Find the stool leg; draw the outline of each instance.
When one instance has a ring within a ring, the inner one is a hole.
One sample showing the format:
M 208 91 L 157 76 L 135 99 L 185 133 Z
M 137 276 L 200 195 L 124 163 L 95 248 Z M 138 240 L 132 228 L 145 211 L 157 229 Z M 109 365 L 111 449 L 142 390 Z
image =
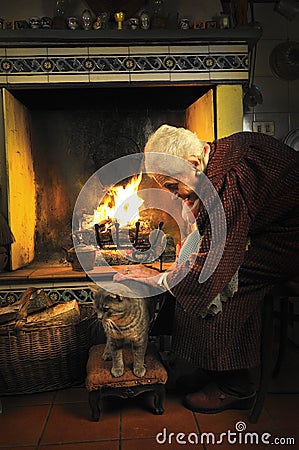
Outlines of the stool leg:
M 100 405 L 101 391 L 99 390 L 93 390 L 89 392 L 89 403 L 91 410 L 91 420 L 96 422 L 99 421 L 100 417 L 100 408 L 99 403 Z
M 165 389 L 164 385 L 160 384 L 155 387 L 154 396 L 154 409 L 153 413 L 157 415 L 160 415 L 164 413 L 164 409 L 163 404 L 165 396 Z
M 272 375 L 273 355 L 273 342 L 274 338 L 273 319 L 273 306 L 274 302 L 272 296 L 269 295 L 264 298 L 263 323 L 262 335 L 261 350 L 261 373 L 259 387 L 257 394 L 256 401 L 251 413 L 249 419 L 251 423 L 257 423 L 263 407 L 269 384 Z

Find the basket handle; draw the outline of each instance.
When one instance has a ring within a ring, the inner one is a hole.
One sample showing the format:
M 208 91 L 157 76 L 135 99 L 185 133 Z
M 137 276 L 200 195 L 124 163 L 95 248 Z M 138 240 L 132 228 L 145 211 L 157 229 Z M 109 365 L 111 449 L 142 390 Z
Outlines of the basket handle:
M 25 323 L 26 323 L 28 314 L 28 310 L 32 297 L 34 294 L 38 294 L 42 289 L 37 288 L 33 287 L 28 287 L 24 292 L 20 300 L 20 306 L 16 322 L 15 328 L 16 330 L 20 330 Z M 45 296 L 47 304 L 48 307 L 52 306 L 52 303 L 48 295 Z

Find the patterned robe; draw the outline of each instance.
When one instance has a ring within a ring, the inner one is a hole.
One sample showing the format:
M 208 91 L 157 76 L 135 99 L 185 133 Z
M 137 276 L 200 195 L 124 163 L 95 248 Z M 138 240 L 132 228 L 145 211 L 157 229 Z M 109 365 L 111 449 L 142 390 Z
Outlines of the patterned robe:
M 224 250 L 219 264 L 213 274 L 204 283 L 198 284 L 198 278 L 209 251 L 212 236 L 209 217 L 203 205 L 197 219 L 198 231 L 203 237 L 196 262 L 190 271 L 188 261 L 167 276 L 168 284 L 174 285 L 179 271 L 185 270 L 187 276 L 171 289 L 176 298 L 176 306 L 173 335 L 173 349 L 177 355 L 204 369 L 215 370 L 229 370 L 247 368 L 258 366 L 260 362 L 261 307 L 263 298 L 275 285 L 299 273 L 299 153 L 271 137 L 257 133 L 243 132 L 210 143 L 211 151 L 206 173 L 216 190 L 222 202 L 226 216 L 227 232 Z M 223 304 L 223 310 L 215 316 L 209 315 L 202 317 L 211 301 L 229 282 L 239 267 L 238 291 L 230 300 Z M 246 252 L 246 244 L 249 236 L 251 244 Z

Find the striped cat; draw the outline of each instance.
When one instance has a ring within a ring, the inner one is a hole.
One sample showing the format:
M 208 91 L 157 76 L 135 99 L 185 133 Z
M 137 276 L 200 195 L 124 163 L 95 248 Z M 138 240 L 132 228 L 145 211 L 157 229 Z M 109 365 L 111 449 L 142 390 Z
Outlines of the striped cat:
M 100 286 L 95 284 L 91 286 L 93 293 L 93 302 L 99 318 L 101 320 L 107 339 L 106 346 L 103 355 L 103 360 L 112 360 L 112 365 L 111 372 L 114 377 L 121 377 L 124 372 L 124 367 L 122 350 L 127 340 L 132 344 L 133 358 L 133 372 L 136 377 L 143 377 L 146 372 L 144 361 L 148 340 L 148 334 L 156 303 L 153 298 L 142 298 L 132 297 L 134 294 L 132 287 L 136 281 L 131 280 L 120 283 L 118 282 L 102 282 Z M 140 292 L 140 286 L 137 291 Z

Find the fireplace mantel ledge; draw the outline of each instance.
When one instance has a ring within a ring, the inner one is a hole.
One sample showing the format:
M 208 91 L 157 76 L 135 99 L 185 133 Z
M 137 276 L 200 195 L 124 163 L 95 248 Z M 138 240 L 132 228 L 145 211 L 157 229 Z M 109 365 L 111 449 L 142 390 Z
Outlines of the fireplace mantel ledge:
M 66 83 L 110 83 L 161 82 L 170 83 L 174 82 L 187 83 L 241 83 L 247 81 L 250 61 L 250 52 L 261 36 L 261 30 L 254 28 L 239 29 L 177 30 L 118 30 L 103 31 L 26 29 L 22 30 L 0 30 L 0 86 L 20 85 L 19 86 L 38 84 L 48 85 Z
M 240 29 L 227 29 L 189 30 L 138 30 L 134 31 L 130 30 L 91 30 L 87 31 L 83 30 L 59 30 L 37 29 L 7 30 L 0 30 L 0 48 L 15 47 L 57 47 L 74 46 L 78 47 L 104 45 L 116 45 L 120 46 L 149 44 L 154 45 L 169 44 L 173 45 L 192 44 L 247 44 L 250 49 L 257 43 L 262 34 L 262 29 L 249 27 Z

